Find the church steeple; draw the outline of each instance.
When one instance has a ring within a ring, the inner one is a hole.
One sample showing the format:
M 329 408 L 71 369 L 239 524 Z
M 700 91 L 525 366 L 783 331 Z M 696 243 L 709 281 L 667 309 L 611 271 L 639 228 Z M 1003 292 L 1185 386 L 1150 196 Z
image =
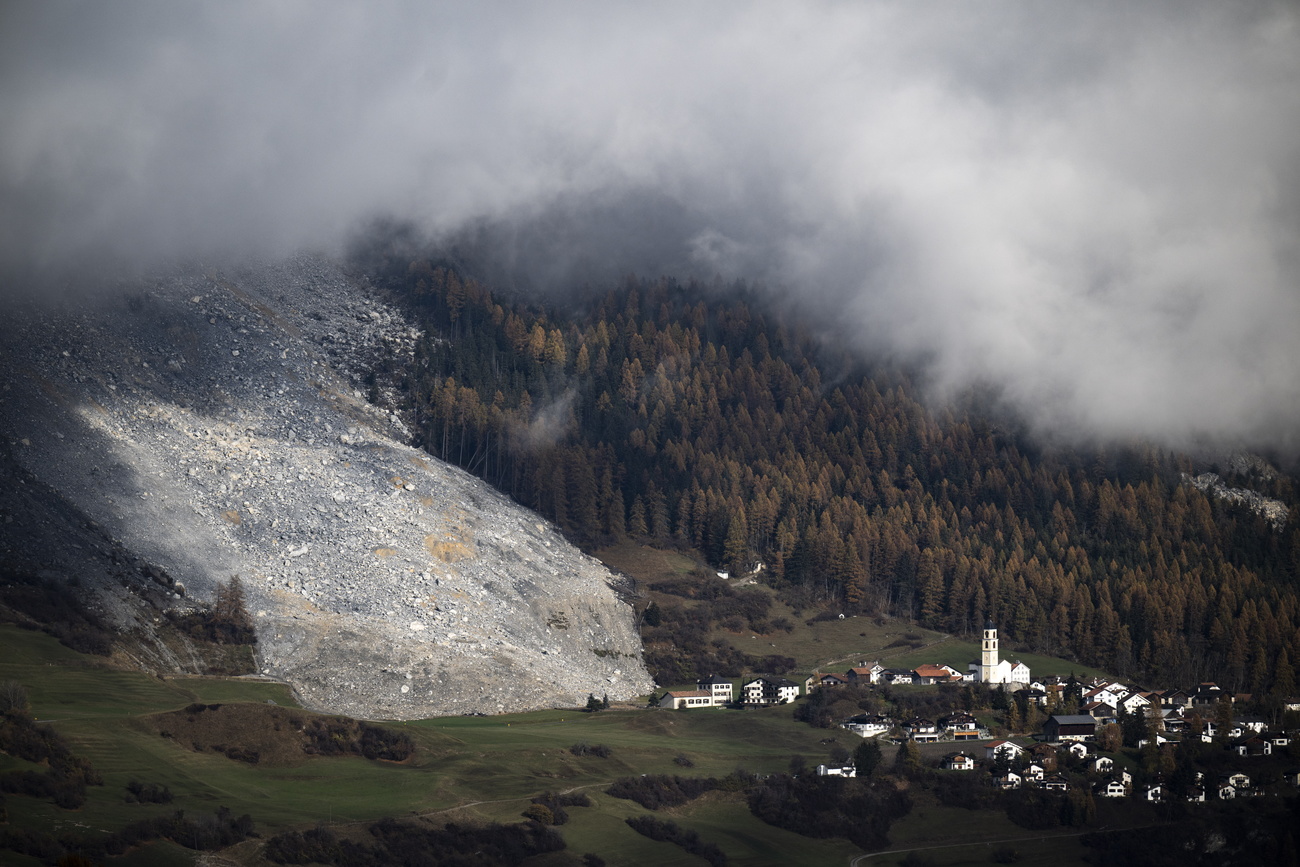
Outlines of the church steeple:
M 984 625 L 982 648 L 981 673 L 980 681 L 987 683 L 996 682 L 999 659 L 997 628 L 990 618 Z

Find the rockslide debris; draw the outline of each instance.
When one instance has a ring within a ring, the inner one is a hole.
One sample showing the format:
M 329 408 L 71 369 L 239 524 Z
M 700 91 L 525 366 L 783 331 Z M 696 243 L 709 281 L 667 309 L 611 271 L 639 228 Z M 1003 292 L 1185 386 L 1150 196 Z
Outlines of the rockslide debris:
M 611 571 L 568 544 L 549 524 L 467 474 L 409 446 L 402 418 L 367 401 L 384 390 L 366 379 L 378 359 L 393 370 L 408 362 L 420 334 L 403 316 L 325 258 L 303 256 L 283 263 L 225 271 L 183 270 L 140 287 L 20 310 L 0 327 L 0 345 L 12 373 L 3 387 L 0 432 L 14 461 L 100 527 L 116 544 L 170 572 L 193 598 L 210 599 L 218 582 L 240 575 L 257 628 L 261 672 L 290 682 L 309 707 L 369 718 L 401 718 L 581 705 L 591 693 L 625 700 L 652 690 L 630 607 L 617 597 Z M 129 607 L 113 604 L 123 588 L 107 581 L 86 588 L 102 610 L 128 621 Z

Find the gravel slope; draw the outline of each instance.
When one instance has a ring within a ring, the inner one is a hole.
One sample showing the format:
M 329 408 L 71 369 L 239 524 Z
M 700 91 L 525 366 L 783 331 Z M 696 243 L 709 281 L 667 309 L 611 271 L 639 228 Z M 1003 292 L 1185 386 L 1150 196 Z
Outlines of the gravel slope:
M 630 608 L 615 595 L 609 570 L 572 547 L 546 523 L 472 477 L 409 446 L 401 419 L 364 401 L 362 379 L 373 360 L 384 356 L 398 366 L 407 361 L 419 332 L 326 259 L 306 257 L 239 271 L 181 271 L 144 286 L 19 311 L 0 325 L 0 350 L 11 373 L 3 387 L 0 429 L 13 460 L 129 552 L 166 569 L 193 598 L 210 599 L 218 581 L 241 575 L 258 628 L 262 672 L 291 682 L 309 707 L 371 718 L 412 718 L 451 713 L 496 712 L 581 704 L 590 692 L 624 700 L 651 690 Z M 124 625 L 133 617 L 119 583 L 103 580 L 86 589 Z

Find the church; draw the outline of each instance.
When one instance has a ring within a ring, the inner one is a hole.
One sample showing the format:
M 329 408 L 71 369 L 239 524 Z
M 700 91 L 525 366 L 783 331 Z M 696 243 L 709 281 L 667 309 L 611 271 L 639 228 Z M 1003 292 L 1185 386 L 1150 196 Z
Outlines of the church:
M 1013 663 L 1004 659 L 999 659 L 999 644 L 996 626 L 991 619 L 985 623 L 982 642 L 982 656 L 980 660 L 969 662 L 967 679 L 982 683 L 1002 685 L 1011 685 L 1011 689 L 1018 689 L 1030 683 L 1030 668 L 1020 661 Z

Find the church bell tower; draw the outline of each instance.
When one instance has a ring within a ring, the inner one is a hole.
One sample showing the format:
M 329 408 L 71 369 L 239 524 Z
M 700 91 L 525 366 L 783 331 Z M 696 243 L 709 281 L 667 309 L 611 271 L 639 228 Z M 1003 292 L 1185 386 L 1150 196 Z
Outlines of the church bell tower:
M 994 682 L 997 675 L 999 661 L 997 628 L 990 618 L 985 624 L 983 633 L 980 681 L 986 683 Z

